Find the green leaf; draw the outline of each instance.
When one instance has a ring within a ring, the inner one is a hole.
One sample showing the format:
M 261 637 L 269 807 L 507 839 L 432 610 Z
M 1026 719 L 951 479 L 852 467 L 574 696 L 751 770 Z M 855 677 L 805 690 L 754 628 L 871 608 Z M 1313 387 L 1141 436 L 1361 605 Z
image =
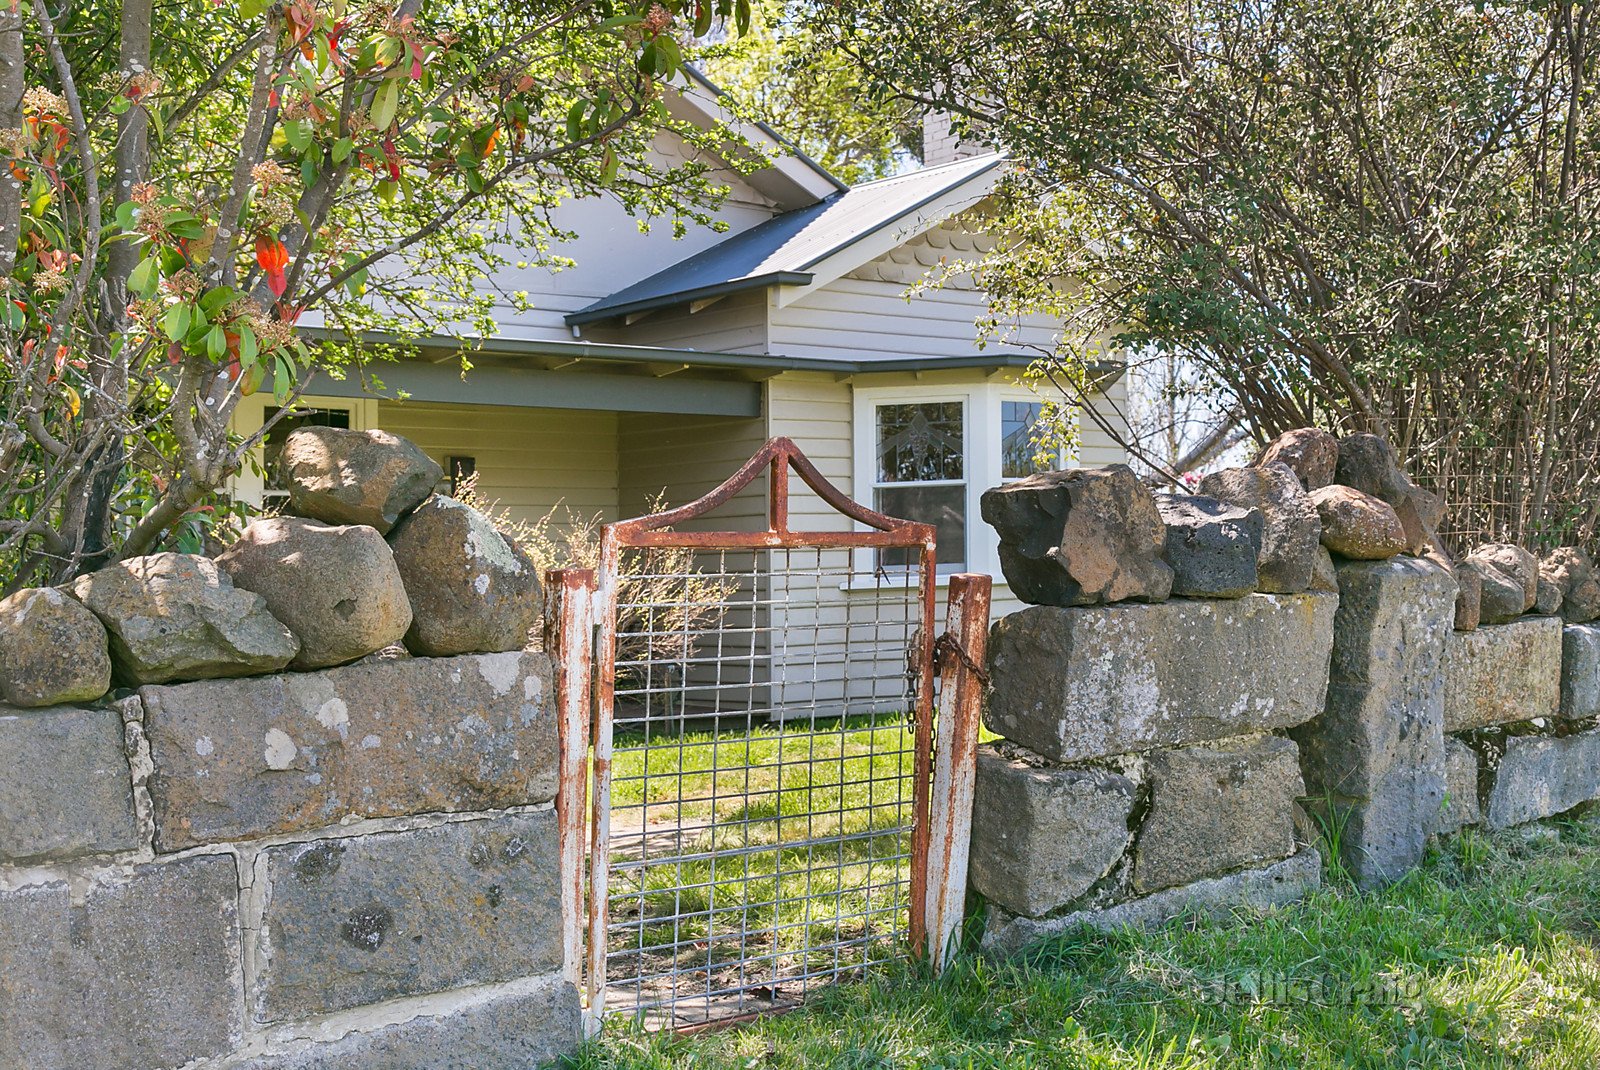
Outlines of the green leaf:
M 312 133 L 309 121 L 305 120 L 296 120 L 282 124 L 282 128 L 289 145 L 298 152 L 303 152 L 310 146 L 312 139 Z
M 375 129 L 381 133 L 386 131 L 393 125 L 399 102 L 400 82 L 395 79 L 387 79 L 379 87 L 374 96 L 370 116 Z
M 214 361 L 220 361 L 227 353 L 226 333 L 220 325 L 214 325 L 206 332 L 205 343 L 207 356 Z
M 259 347 L 257 339 L 252 329 L 245 325 L 241 324 L 239 330 L 239 359 L 242 365 L 246 365 L 256 362 L 259 355 Z
M 656 73 L 662 76 L 669 77 L 674 74 L 681 63 L 681 52 L 675 40 L 664 35 L 656 40 Z
M 577 142 L 582 136 L 582 126 L 584 114 L 589 102 L 581 98 L 572 105 L 567 116 L 567 136 L 569 142 Z
M 265 377 L 265 367 L 260 364 L 253 364 L 246 366 L 242 365 L 243 369 L 241 379 L 240 390 L 241 396 L 249 396 L 253 394 L 260 388 Z
M 280 353 L 275 357 L 274 393 L 280 404 L 287 398 L 298 377 L 294 363 L 286 354 Z
M 377 192 L 380 199 L 387 203 L 394 203 L 398 192 L 398 185 L 394 182 L 384 178 L 377 183 Z
M 241 18 L 248 20 L 252 20 L 263 14 L 271 4 L 273 0 L 240 0 L 239 11 Z
M 233 287 L 219 286 L 206 291 L 201 297 L 198 303 L 200 307 L 206 314 L 208 319 L 220 308 L 239 295 L 239 291 Z
M 171 307 L 164 315 L 162 321 L 163 331 L 172 342 L 180 341 L 187 333 L 190 327 L 193 313 L 192 307 L 186 303 L 180 303 Z
M 128 288 L 140 297 L 148 298 L 154 293 L 159 277 L 156 257 L 152 255 L 140 261 L 130 274 L 128 281 Z
M 115 211 L 115 219 L 118 226 L 125 231 L 134 231 L 137 223 L 137 211 L 138 207 L 133 201 L 125 201 L 118 205 Z
M 350 155 L 354 148 L 354 140 L 348 136 L 339 139 L 332 148 L 332 159 L 335 164 L 342 164 Z

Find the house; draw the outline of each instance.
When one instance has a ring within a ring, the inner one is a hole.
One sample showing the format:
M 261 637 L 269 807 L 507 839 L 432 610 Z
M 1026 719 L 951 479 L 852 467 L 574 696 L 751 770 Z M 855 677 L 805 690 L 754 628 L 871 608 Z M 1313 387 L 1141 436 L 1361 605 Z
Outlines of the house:
M 471 357 L 476 368 L 462 380 L 452 342 L 444 340 L 381 374 L 387 389 L 408 400 L 361 396 L 357 384 L 323 380 L 312 388 L 309 419 L 405 434 L 451 471 L 476 471 L 480 492 L 531 520 L 557 506 L 612 519 L 639 514 L 658 493 L 680 505 L 715 487 L 771 436 L 789 436 L 845 493 L 881 511 L 937 524 L 940 571 L 999 572 L 994 533 L 977 518 L 983 489 L 1031 471 L 1030 427 L 1043 403 L 1019 378 L 1035 355 L 1023 348 L 977 347 L 974 322 L 987 308 L 983 293 L 956 283 L 907 299 L 907 289 L 942 259 L 968 257 L 989 241 L 972 217 L 1006 166 L 998 154 L 972 154 L 948 138 L 930 134 L 930 147 L 944 155 L 917 171 L 849 188 L 763 126 L 742 131 L 774 156 L 771 165 L 733 184 L 720 214 L 726 233 L 703 229 L 676 240 L 660 230 L 647 234 L 609 201 L 564 205 L 560 224 L 579 235 L 565 271 L 527 270 L 501 280 L 504 290 L 527 292 L 532 310 L 502 309 L 498 333 Z M 696 79 L 670 99 L 676 114 L 703 124 L 731 120 L 710 83 Z M 754 485 L 701 527 L 764 527 L 765 488 Z M 797 486 L 792 504 L 795 528 L 844 530 L 851 522 Z M 1113 441 L 1085 418 L 1077 454 L 1061 463 L 1106 463 L 1124 459 Z M 868 578 L 898 564 L 858 550 L 839 570 Z M 1048 348 L 1060 327 L 1042 319 L 1021 324 L 1019 339 Z M 239 409 L 239 430 L 257 427 L 272 400 L 256 396 Z M 1124 411 L 1123 384 L 1113 374 L 1103 387 L 1106 411 Z M 247 474 L 236 489 L 256 503 L 272 491 Z M 665 161 L 684 150 L 665 134 L 657 147 Z M 828 587 L 830 599 L 851 598 L 849 577 Z M 996 591 L 996 615 L 1016 607 L 1001 584 Z

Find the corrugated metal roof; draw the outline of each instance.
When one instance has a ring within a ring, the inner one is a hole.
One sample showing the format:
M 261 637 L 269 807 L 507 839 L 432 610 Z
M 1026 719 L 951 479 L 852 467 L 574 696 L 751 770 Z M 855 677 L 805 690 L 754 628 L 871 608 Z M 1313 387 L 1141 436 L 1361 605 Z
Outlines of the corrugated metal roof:
M 812 280 L 809 269 L 849 245 L 885 227 L 948 192 L 999 166 L 1004 157 L 992 153 L 859 185 L 806 208 L 784 213 L 566 316 L 566 322 L 575 325 L 712 296 L 782 284 L 804 285 Z

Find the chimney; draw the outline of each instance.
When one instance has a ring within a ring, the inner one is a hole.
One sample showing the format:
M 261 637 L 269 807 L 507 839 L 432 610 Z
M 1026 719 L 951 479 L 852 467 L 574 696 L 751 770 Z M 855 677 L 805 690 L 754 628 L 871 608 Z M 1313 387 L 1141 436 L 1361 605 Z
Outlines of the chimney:
M 930 111 L 923 118 L 923 151 L 922 158 L 924 166 L 932 167 L 991 152 L 991 148 L 980 141 L 958 139 L 953 131 L 950 116 L 947 112 Z

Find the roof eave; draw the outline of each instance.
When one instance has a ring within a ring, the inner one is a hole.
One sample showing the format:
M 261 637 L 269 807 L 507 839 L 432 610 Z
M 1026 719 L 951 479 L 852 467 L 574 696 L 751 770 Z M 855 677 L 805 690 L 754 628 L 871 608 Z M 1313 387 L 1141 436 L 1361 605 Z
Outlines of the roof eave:
M 970 173 L 958 181 L 932 192 L 886 219 L 843 240 L 824 252 L 813 257 L 805 266 L 809 270 L 871 236 L 877 234 L 921 210 L 946 198 L 967 186 L 989 175 L 1006 161 L 1006 157 L 996 153 L 994 158 L 985 166 Z
M 562 357 L 601 362 L 679 364 L 710 369 L 823 372 L 844 376 L 950 370 L 1026 368 L 1040 358 L 1028 352 L 995 352 L 956 357 L 904 358 L 885 360 L 856 360 L 837 358 L 793 357 L 780 354 L 751 354 L 585 341 L 543 340 L 497 337 L 469 340 L 446 335 L 434 335 L 405 339 L 383 332 L 365 332 L 374 342 L 403 343 L 421 349 L 443 350 L 470 347 L 474 354 L 512 358 L 539 357 Z M 1090 365 L 1090 376 L 1097 386 L 1110 385 L 1127 370 L 1124 361 L 1096 361 Z M 301 328 L 301 333 L 318 338 L 337 338 L 341 333 L 328 328 Z
M 721 100 L 726 94 L 703 74 L 691 67 L 684 67 L 689 84 L 667 99 L 669 108 L 677 101 L 698 114 L 697 124 L 707 128 L 720 124 L 767 148 L 771 157 L 760 169 L 743 176 L 744 181 L 776 201 L 787 211 L 802 207 L 850 188 L 767 123 L 739 118 Z

